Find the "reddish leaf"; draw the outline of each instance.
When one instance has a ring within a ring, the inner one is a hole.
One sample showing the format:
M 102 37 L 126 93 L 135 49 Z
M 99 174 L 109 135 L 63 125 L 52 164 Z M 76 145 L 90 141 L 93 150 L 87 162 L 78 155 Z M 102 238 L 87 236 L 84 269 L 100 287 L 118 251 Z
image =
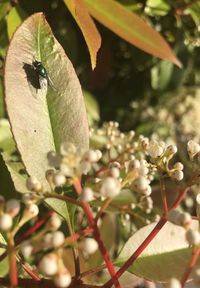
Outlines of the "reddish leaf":
M 114 0 L 83 0 L 87 6 L 89 13 L 100 22 L 122 38 L 137 47 L 144 51 L 162 59 L 164 59 L 174 63 L 175 64 L 180 67 L 182 66 L 181 62 L 177 59 L 175 55 L 165 40 L 148 24 L 140 17 L 125 8 Z
M 65 3 L 73 16 L 82 32 L 88 47 L 90 53 L 92 68 L 93 70 L 96 66 L 96 63 L 97 53 L 101 45 L 101 38 L 93 20 L 89 14 L 82 0 L 64 0 Z

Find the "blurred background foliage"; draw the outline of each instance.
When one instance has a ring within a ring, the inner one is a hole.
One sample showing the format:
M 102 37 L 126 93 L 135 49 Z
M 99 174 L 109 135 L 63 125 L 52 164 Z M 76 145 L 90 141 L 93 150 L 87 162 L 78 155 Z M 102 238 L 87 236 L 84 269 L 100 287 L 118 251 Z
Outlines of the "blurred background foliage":
M 96 23 L 102 38 L 102 45 L 98 53 L 97 66 L 93 72 L 89 60 L 89 53 L 83 37 L 76 23 L 62 0 L 38 0 L 32 1 L 20 0 L 16 1 L 0 0 L 0 108 L 0 117 L 6 117 L 3 98 L 3 69 L 7 47 L 13 33 L 23 20 L 33 13 L 40 11 L 44 12 L 52 28 L 53 32 L 65 50 L 74 65 L 84 91 L 85 100 L 89 116 L 90 125 L 97 124 L 110 120 L 119 121 L 122 130 L 136 129 L 136 131 L 149 134 L 153 132 L 168 134 L 172 127 L 166 127 L 166 121 L 169 115 L 176 113 L 180 102 L 185 101 L 189 93 L 195 96 L 200 80 L 200 31 L 200 1 L 188 0 L 169 1 L 159 0 L 136 1 L 132 0 L 118 0 L 122 5 L 149 21 L 155 28 L 170 44 L 183 64 L 183 69 L 179 69 L 169 62 L 157 59 L 132 46 L 98 23 Z
M 33 13 L 40 11 L 44 12 L 55 36 L 62 45 L 75 68 L 83 89 L 90 126 L 99 125 L 106 121 L 112 120 L 119 121 L 121 129 L 125 131 L 133 129 L 138 133 L 143 133 L 147 136 L 153 132 L 165 138 L 176 138 L 180 143 L 190 136 L 194 136 L 200 139 L 200 117 L 198 108 L 200 103 L 200 92 L 199 88 L 200 80 L 200 1 L 190 0 L 146 0 L 117 0 L 124 6 L 149 22 L 169 43 L 183 64 L 183 69 L 178 68 L 169 62 L 155 58 L 134 47 L 97 22 L 95 22 L 102 38 L 102 45 L 98 53 L 96 69 L 92 72 L 90 61 L 90 57 L 86 43 L 79 28 L 62 0 L 36 0 L 32 1 L 20 0 L 0 0 L 0 119 L 7 117 L 4 105 L 3 73 L 6 51 L 13 33 L 23 20 Z M 0 173 L 0 181 L 5 182 L 5 173 Z M 0 158 L 1 171 L 5 171 L 5 165 Z M 4 139 L 3 133 L 0 137 Z

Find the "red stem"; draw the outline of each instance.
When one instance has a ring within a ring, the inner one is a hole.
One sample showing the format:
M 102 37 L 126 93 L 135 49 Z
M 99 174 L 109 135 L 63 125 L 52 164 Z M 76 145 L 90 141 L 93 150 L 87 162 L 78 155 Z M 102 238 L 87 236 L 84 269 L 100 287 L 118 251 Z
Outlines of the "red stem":
M 199 257 L 200 251 L 200 247 L 194 247 L 193 250 L 191 258 L 189 262 L 189 264 L 185 271 L 185 272 L 182 277 L 181 282 L 182 287 L 184 287 L 185 284 L 188 279 L 188 278 L 192 271 Z
M 41 281 L 40 277 L 34 272 L 33 273 L 32 269 L 29 268 L 26 264 L 22 263 L 21 264 L 23 268 L 30 277 L 36 282 L 37 282 Z
M 65 239 L 65 243 L 69 243 L 75 241 L 81 237 L 89 234 L 93 234 L 93 230 L 94 231 L 92 228 L 88 228 L 80 232 L 74 234 L 70 236 Z
M 9 270 L 10 284 L 12 288 L 16 288 L 18 285 L 17 268 L 17 263 L 15 249 L 14 241 L 12 235 L 9 235 L 8 239 L 8 243 L 7 250 L 9 262 Z
M 23 234 L 16 240 L 16 243 L 17 245 L 22 242 L 22 241 L 30 236 L 40 228 L 54 212 L 54 211 L 50 210 L 52 211 L 48 211 L 44 217 L 36 222 L 32 227 L 31 227 Z
M 83 208 L 88 219 L 90 227 L 94 229 L 93 235 L 98 244 L 99 248 L 108 270 L 112 278 L 111 278 L 113 282 L 112 284 L 114 284 L 116 288 L 121 288 L 120 284 L 119 283 L 118 278 L 116 278 L 116 273 L 113 264 L 105 247 L 101 239 L 100 233 L 97 225 L 93 217 L 91 209 L 88 203 L 87 202 L 83 202 Z
M 163 217 L 162 217 L 152 231 L 132 255 L 117 272 L 116 275 L 117 278 L 119 278 L 133 263 L 144 250 L 148 245 L 154 238 L 165 224 L 167 221 L 167 219 Z M 113 284 L 113 279 L 110 279 L 104 286 L 104 288 L 110 288 Z
M 137 249 L 132 255 L 123 265 L 117 272 L 115 276 L 118 279 L 134 262 L 140 255 L 148 245 L 154 238 L 162 228 L 165 224 L 167 221 L 167 220 L 164 215 L 163 215 L 157 224 L 151 232 Z M 190 184 L 188 184 L 188 185 L 177 198 L 173 205 L 171 206 L 169 210 L 174 209 L 179 205 L 187 193 L 190 187 Z M 111 278 L 106 284 L 105 282 L 104 288 L 109 288 L 113 285 L 114 281 L 115 280 Z M 188 183 L 192 183 L 193 177 L 190 182 Z

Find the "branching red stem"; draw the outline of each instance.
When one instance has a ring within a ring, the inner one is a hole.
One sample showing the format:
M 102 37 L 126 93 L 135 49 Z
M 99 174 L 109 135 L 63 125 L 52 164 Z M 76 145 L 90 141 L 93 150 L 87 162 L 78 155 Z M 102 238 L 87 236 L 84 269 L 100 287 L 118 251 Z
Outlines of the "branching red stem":
M 123 265 L 117 272 L 115 276 L 118 279 L 134 262 L 140 255 L 149 244 L 155 237 L 165 224 L 167 221 L 167 220 L 164 214 L 151 232 L 137 249 L 131 256 Z M 183 189 L 182 193 L 178 196 L 173 205 L 171 206 L 169 210 L 174 209 L 179 205 L 184 198 L 190 188 L 190 186 L 193 180 L 193 178 L 192 178 L 189 183 L 187 187 Z M 114 281 L 112 278 L 106 283 L 105 282 L 104 288 L 109 288 L 113 285 Z
M 87 202 L 83 202 L 83 208 L 88 219 L 90 227 L 94 229 L 93 235 L 99 246 L 99 249 L 101 253 L 106 265 L 109 272 L 112 278 L 114 284 L 116 288 L 120 288 L 121 287 L 118 280 L 115 275 L 116 275 L 116 273 L 113 264 L 105 247 L 101 239 L 100 233 L 97 225 L 93 217 L 91 209 L 88 203 Z

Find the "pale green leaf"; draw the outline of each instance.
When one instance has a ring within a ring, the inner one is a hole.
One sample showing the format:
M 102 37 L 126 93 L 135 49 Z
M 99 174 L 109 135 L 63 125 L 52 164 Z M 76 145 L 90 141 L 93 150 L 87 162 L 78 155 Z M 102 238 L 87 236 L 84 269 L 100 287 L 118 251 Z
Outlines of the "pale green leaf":
M 128 270 L 130 272 L 138 276 L 152 281 L 161 282 L 165 282 L 174 277 L 180 279 L 184 272 L 190 258 L 192 254 L 192 249 L 189 245 L 185 238 L 185 228 L 175 225 L 171 223 L 167 222 L 161 230 Z M 115 264 L 115 265 L 120 266 L 126 261 L 141 244 L 157 224 L 153 223 L 141 229 L 134 234 L 127 242 L 123 248 Z M 193 228 L 198 230 L 198 221 L 193 220 Z
M 54 150 L 59 151 L 61 143 L 68 141 L 74 144 L 77 148 L 84 149 L 88 149 L 89 136 L 87 118 L 81 88 L 77 77 L 71 63 L 67 57 L 64 51 L 53 35 L 49 26 L 42 13 L 37 13 L 28 18 L 18 29 L 13 37 L 8 50 L 5 69 L 5 89 L 7 110 L 13 135 L 24 164 L 28 174 L 35 176 L 41 181 L 44 187 L 49 188 L 45 178 L 45 171 L 49 168 L 46 155 L 49 151 Z M 38 75 L 33 68 L 32 63 L 35 59 L 42 62 L 55 88 L 41 89 L 38 82 Z

